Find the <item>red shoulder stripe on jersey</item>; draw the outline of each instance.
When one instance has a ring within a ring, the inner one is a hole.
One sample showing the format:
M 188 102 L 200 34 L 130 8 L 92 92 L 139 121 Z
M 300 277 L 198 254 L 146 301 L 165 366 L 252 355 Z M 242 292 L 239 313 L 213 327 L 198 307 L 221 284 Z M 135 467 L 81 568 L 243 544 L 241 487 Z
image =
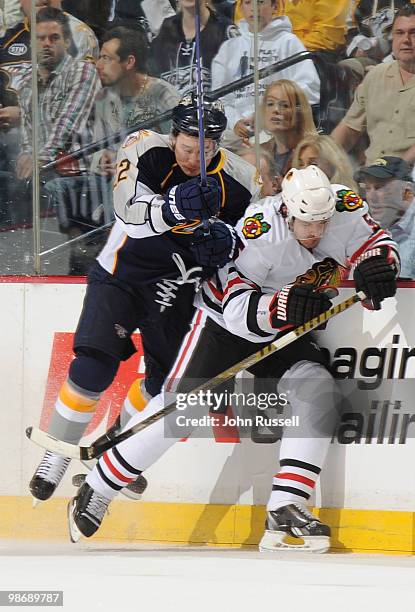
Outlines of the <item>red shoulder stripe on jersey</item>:
M 375 242 L 382 237 L 386 237 L 390 241 L 390 237 L 383 231 L 385 230 L 380 230 L 360 247 L 351 257 L 350 260 L 351 263 L 354 263 L 357 258 L 365 251 Z

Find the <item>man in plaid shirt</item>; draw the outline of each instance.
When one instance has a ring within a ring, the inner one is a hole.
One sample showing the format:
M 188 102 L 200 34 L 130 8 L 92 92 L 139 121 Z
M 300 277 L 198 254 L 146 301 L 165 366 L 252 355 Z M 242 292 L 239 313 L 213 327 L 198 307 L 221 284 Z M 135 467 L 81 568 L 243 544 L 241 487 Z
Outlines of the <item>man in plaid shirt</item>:
M 71 41 L 70 30 L 66 16 L 60 10 L 49 7 L 41 10 L 37 13 L 36 26 L 38 47 L 39 99 L 39 114 L 40 144 L 39 159 L 42 165 L 52 161 L 63 152 L 73 151 L 80 148 L 80 141 L 88 139 L 88 121 L 97 93 L 101 87 L 99 78 L 94 65 L 89 62 L 75 60 L 68 52 Z M 31 177 L 33 169 L 33 159 L 31 151 L 32 125 L 32 104 L 31 75 L 28 75 L 23 82 L 19 95 L 22 112 L 22 154 L 17 158 L 16 174 L 19 179 L 26 179 Z

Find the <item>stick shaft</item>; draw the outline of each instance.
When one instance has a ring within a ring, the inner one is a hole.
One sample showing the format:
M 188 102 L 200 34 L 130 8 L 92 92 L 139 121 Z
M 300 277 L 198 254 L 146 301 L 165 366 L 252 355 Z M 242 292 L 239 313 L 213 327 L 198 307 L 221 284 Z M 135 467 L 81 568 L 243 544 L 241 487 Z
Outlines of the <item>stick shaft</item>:
M 292 342 L 318 327 L 325 322 L 348 309 L 366 298 L 363 292 L 358 292 L 323 313 L 300 326 L 256 352 L 240 361 L 211 379 L 189 392 L 189 394 L 196 394 L 211 389 L 232 378 L 241 371 L 250 367 L 275 352 L 287 346 Z M 37 444 L 43 447 L 66 456 L 83 460 L 90 460 L 98 457 L 106 451 L 177 410 L 176 402 L 172 402 L 164 408 L 116 436 L 112 439 L 101 443 L 99 445 L 81 446 L 60 441 L 40 429 L 32 427 L 27 428 L 26 433 L 27 437 Z
M 195 7 L 195 37 L 196 59 L 196 82 L 198 118 L 199 130 L 200 162 L 200 174 L 202 184 L 206 185 L 207 180 L 206 171 L 205 148 L 204 119 L 204 97 L 202 73 L 202 63 L 200 39 L 201 24 L 200 9 L 200 0 L 196 0 Z
M 303 325 L 296 328 L 292 331 L 251 355 L 242 360 L 188 393 L 195 394 L 214 388 L 220 384 L 234 377 L 237 373 L 250 367 L 275 352 L 287 346 L 294 341 L 302 336 L 315 329 L 325 322 L 344 311 L 365 298 L 363 292 L 358 292 L 320 315 L 312 319 Z M 111 441 L 105 442 L 105 448 L 98 449 L 91 445 L 93 455 L 88 458 L 93 458 L 117 444 L 123 441 L 136 433 L 145 429 L 150 425 L 167 416 L 176 410 L 176 403 L 172 402 L 156 413 L 125 431 L 121 433 Z

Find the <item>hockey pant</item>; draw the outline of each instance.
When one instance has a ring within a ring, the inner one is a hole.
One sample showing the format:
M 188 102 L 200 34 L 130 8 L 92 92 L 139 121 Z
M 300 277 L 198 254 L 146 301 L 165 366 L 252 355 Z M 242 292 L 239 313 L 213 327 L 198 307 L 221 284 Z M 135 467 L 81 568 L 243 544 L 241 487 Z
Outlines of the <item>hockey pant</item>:
M 189 286 L 182 287 L 171 307 L 162 313 L 154 300 L 156 289 L 152 286 L 133 287 L 115 279 L 96 262 L 88 277 L 88 285 L 83 307 L 74 340 L 74 350 L 76 357 L 71 363 L 67 379 L 61 387 L 48 429 L 50 434 L 64 441 L 77 443 L 92 419 L 98 402 L 103 392 L 111 385 L 121 361 L 126 360 L 137 351 L 130 337 L 139 326 L 141 334 L 146 370 L 146 389 L 142 392 L 147 398 L 160 392 L 164 381 L 175 360 L 183 338 L 188 330 L 194 309 L 192 305 L 194 288 Z M 130 396 L 139 411 L 140 389 L 138 382 L 131 389 Z
M 268 509 L 273 509 L 289 503 L 306 501 L 310 497 L 324 462 L 339 414 L 341 397 L 334 380 L 326 367 L 323 353 L 308 334 L 258 363 L 252 370 L 255 375 L 278 380 L 278 394 L 286 394 L 291 407 L 291 416 L 298 416 L 298 427 L 285 429 L 280 450 L 280 470 L 274 477 Z M 201 311 L 197 311 L 162 392 L 151 400 L 144 411 L 146 417 L 160 410 L 167 404 L 206 381 L 250 354 L 260 349 L 264 345 L 249 342 L 233 335 L 215 323 Z M 207 407 L 196 406 L 192 412 L 179 410 L 160 420 L 106 452 L 87 478 L 87 483 L 110 500 L 121 489 L 135 479 L 137 473 L 145 470 L 157 461 L 176 441 L 190 435 L 195 428 L 191 423 L 178 425 L 178 416 L 200 417 L 207 413 Z M 129 420 L 128 427 L 142 420 L 141 414 Z M 212 391 L 221 393 L 219 387 Z

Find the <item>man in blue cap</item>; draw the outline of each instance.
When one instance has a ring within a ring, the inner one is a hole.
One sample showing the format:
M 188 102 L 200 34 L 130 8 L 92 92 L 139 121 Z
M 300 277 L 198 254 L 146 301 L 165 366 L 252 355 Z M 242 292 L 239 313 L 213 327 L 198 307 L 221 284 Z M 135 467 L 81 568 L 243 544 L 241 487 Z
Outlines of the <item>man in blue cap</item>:
M 402 262 L 401 277 L 415 279 L 415 188 L 411 171 L 411 167 L 403 158 L 392 156 L 387 156 L 376 159 L 371 165 L 361 168 L 355 175 L 355 179 L 364 186 L 366 194 L 366 200 L 369 206 L 372 217 L 382 228 L 389 230 L 394 240 L 398 243 Z

